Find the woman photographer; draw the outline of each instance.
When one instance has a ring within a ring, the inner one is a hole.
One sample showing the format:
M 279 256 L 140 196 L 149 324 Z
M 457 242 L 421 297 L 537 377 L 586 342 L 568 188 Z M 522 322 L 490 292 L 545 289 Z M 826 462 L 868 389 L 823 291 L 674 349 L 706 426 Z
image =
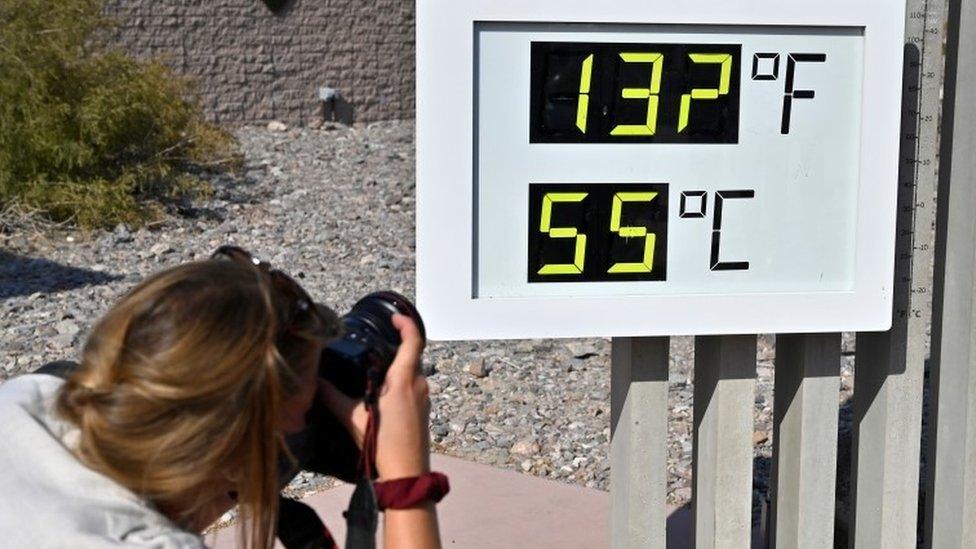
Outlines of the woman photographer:
M 253 260 L 240 249 L 223 249 L 213 259 L 183 265 L 155 274 L 134 288 L 97 323 L 87 341 L 80 365 L 64 380 L 51 375 L 33 374 L 10 380 L 0 387 L 0 522 L 4 547 L 133 547 L 178 548 L 203 547 L 201 531 L 234 506 L 239 504 L 241 541 L 248 548 L 270 548 L 274 544 L 280 486 L 279 459 L 294 460 L 284 438 L 304 430 L 306 414 L 317 398 L 338 418 L 361 446 L 369 417 L 363 402 L 351 399 L 317 376 L 320 350 L 341 331 L 336 314 L 313 302 L 292 279 Z M 392 317 L 402 341 L 379 395 L 378 408 L 383 418 L 376 435 L 375 464 L 380 480 L 415 477 L 429 472 L 427 383 L 418 371 L 424 340 L 412 320 L 399 315 Z M 440 547 L 434 503 L 426 501 L 404 509 L 386 510 L 384 547 Z

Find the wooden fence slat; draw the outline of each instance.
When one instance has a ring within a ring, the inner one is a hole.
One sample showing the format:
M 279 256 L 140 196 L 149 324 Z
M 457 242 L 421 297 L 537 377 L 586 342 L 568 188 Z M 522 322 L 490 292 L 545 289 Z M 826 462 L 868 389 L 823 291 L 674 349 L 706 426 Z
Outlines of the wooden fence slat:
M 854 416 L 851 489 L 852 500 L 849 546 L 854 548 L 909 549 L 916 547 L 918 512 L 920 442 L 924 361 L 908 362 L 905 353 L 905 323 L 883 333 L 858 333 L 856 344 L 856 368 L 853 400 Z
M 933 414 L 929 434 L 929 475 L 926 517 L 926 542 L 931 547 L 976 548 L 976 214 L 976 155 L 976 105 L 973 101 L 973 91 L 976 87 L 976 1 L 951 0 L 947 55 L 939 201 L 939 222 L 937 233 L 933 326 L 932 330 L 931 407 Z
M 611 377 L 611 412 L 610 475 L 612 507 L 611 520 L 612 548 L 664 547 L 666 538 L 667 450 L 669 337 L 620 338 L 612 338 Z
M 756 375 L 756 337 L 752 335 L 702 336 L 695 338 L 693 497 L 696 548 L 750 547 L 751 521 L 754 407 Z
M 931 249 L 937 157 L 938 126 L 937 119 L 942 70 L 941 55 L 942 10 L 944 6 L 939 0 L 910 0 L 906 7 L 906 32 L 909 42 L 905 49 L 901 157 L 899 180 L 895 274 L 892 284 L 893 300 L 892 328 L 885 333 L 857 333 L 853 407 L 854 417 L 850 494 L 851 509 L 846 532 L 850 548 L 915 548 L 917 541 L 919 486 L 919 465 L 924 368 L 930 312 Z
M 772 511 L 770 526 L 770 547 L 805 549 L 833 547 L 838 416 L 838 405 L 841 337 L 839 333 L 805 335 L 777 335 L 774 393 L 774 451 L 771 477 Z

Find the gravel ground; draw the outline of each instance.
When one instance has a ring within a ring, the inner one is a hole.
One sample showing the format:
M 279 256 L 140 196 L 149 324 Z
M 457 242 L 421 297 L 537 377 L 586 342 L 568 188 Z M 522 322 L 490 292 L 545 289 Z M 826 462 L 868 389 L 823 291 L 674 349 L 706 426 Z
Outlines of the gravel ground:
M 220 244 L 236 243 L 298 277 L 312 295 L 343 313 L 368 291 L 385 288 L 414 295 L 414 176 L 413 123 L 388 122 L 364 126 L 274 131 L 264 128 L 245 128 L 237 131 L 248 161 L 241 174 L 209 176 L 216 193 L 204 203 L 173 205 L 172 215 L 150 227 L 133 231 L 121 226 L 112 231 L 0 235 L 0 381 L 56 359 L 77 357 L 92 323 L 133 284 L 154 271 L 186 261 L 205 258 Z M 609 483 L 608 441 L 610 434 L 609 341 L 603 339 L 430 343 L 426 358 L 433 401 L 432 440 L 436 451 L 530 474 L 606 490 Z M 681 505 L 691 500 L 693 338 L 676 336 L 671 343 L 669 468 L 669 502 Z M 755 502 L 765 497 L 770 466 L 774 337 L 760 335 L 755 413 Z M 848 401 L 852 388 L 853 336 L 845 334 L 840 402 Z M 841 464 L 849 441 L 849 407 L 841 407 Z M 298 492 L 321 487 L 325 481 L 304 475 L 291 487 Z M 847 482 L 841 473 L 841 499 Z

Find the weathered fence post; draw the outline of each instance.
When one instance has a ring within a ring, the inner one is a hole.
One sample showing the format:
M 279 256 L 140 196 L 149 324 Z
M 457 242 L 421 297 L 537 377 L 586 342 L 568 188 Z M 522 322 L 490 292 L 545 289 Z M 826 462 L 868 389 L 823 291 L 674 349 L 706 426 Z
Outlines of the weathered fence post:
M 695 544 L 700 548 L 749 547 L 751 534 L 752 473 L 753 449 L 752 442 L 756 371 L 756 338 L 753 334 L 732 336 L 701 336 L 696 338 L 694 380 L 694 403 L 693 500 L 695 523 Z
M 914 548 L 916 544 L 919 485 L 919 464 L 924 363 L 927 351 L 931 295 L 930 291 L 933 230 L 935 219 L 934 198 L 938 165 L 937 145 L 942 66 L 942 27 L 944 3 L 939 0 L 910 0 L 906 6 L 906 42 L 904 60 L 903 105 L 895 273 L 892 285 L 894 304 L 892 327 L 888 332 L 857 334 L 855 386 L 853 399 L 854 421 L 851 480 L 851 509 L 848 539 L 851 548 Z
M 841 342 L 840 333 L 807 335 L 778 335 L 776 341 L 776 365 L 774 389 L 774 440 L 773 466 L 771 475 L 772 509 L 769 538 L 772 547 L 804 549 L 833 547 L 838 421 L 837 417 Z
M 611 441 L 610 445 L 612 514 L 611 522 L 612 548 L 664 547 L 667 515 L 666 505 L 667 483 L 667 450 L 669 337 L 621 338 L 612 338 L 611 373 Z
M 976 548 L 976 104 L 973 99 L 976 88 L 976 1 L 951 0 L 950 5 L 941 162 L 934 303 L 935 309 L 932 331 L 931 410 L 929 449 L 929 475 L 926 516 L 926 542 L 929 547 Z

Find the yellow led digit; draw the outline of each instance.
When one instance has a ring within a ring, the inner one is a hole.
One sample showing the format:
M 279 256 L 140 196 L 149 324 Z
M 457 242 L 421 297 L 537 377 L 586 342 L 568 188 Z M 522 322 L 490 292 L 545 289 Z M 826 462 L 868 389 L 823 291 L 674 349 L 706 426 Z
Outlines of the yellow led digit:
M 678 125 L 677 129 L 679 133 L 687 127 L 692 100 L 713 100 L 729 92 L 733 59 L 731 54 L 716 54 L 694 53 L 688 55 L 694 63 L 709 64 L 721 64 L 719 88 L 693 88 L 690 93 L 683 94 L 681 98 Z
M 611 266 L 607 273 L 646 273 L 652 271 L 654 260 L 654 250 L 656 239 L 656 233 L 647 233 L 647 228 L 642 226 L 630 226 L 620 227 L 622 210 L 624 202 L 650 202 L 657 196 L 658 192 L 618 192 L 613 196 L 610 225 L 610 230 L 625 238 L 634 238 L 645 237 L 644 248 L 641 262 L 618 262 Z
M 543 275 L 570 274 L 581 274 L 584 267 L 586 240 L 586 235 L 578 233 L 577 227 L 551 227 L 551 221 L 553 204 L 557 202 L 580 202 L 587 197 L 587 193 L 557 192 L 552 192 L 544 194 L 541 212 L 540 231 L 548 234 L 550 238 L 575 238 L 575 249 L 573 263 L 569 264 L 545 264 L 537 273 Z
M 628 125 L 624 124 L 615 126 L 611 131 L 611 135 L 654 135 L 656 131 L 659 97 L 663 65 L 663 54 L 657 53 L 620 53 L 621 59 L 626 63 L 651 63 L 650 85 L 646 88 L 623 88 L 620 96 L 626 99 L 646 99 L 648 103 L 646 120 L 645 124 Z
M 592 54 L 585 58 L 582 64 L 576 125 L 582 133 L 586 134 L 587 119 L 592 69 L 594 55 Z

